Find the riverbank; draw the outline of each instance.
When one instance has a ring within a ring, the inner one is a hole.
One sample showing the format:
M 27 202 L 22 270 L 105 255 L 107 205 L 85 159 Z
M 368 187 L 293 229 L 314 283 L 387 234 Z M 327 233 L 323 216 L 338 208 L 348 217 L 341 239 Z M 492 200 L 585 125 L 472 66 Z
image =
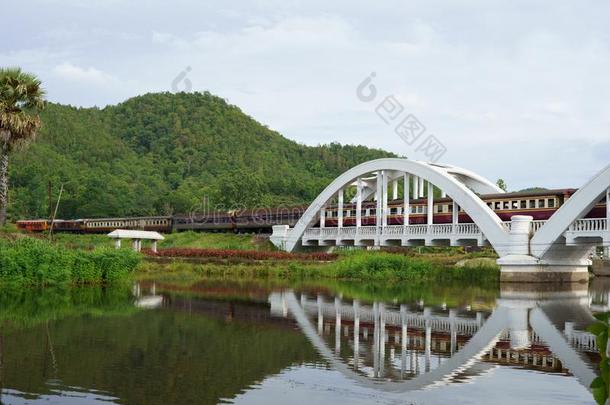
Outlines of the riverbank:
M 142 254 L 134 253 L 126 243 L 119 251 L 111 247 L 111 242 L 106 235 L 57 234 L 51 243 L 42 235 L 27 235 L 20 233 L 4 233 L 0 239 L 0 250 L 4 249 L 0 282 L 36 285 L 71 283 L 78 284 L 111 282 L 115 279 L 124 279 L 133 274 L 136 279 L 160 278 L 193 280 L 216 277 L 238 279 L 300 279 L 406 281 L 460 281 L 472 283 L 496 283 L 500 274 L 492 251 L 467 252 L 460 248 L 441 247 L 397 248 L 383 250 L 337 249 L 334 254 L 316 253 L 291 254 L 275 250 L 263 236 L 184 232 L 166 235 L 158 254 L 145 249 Z
M 397 281 L 446 281 L 451 280 L 482 283 L 497 283 L 499 276 L 499 267 L 492 261 L 482 261 L 465 253 L 458 256 L 462 259 L 475 259 L 473 266 L 466 263 L 460 267 L 455 266 L 456 261 L 454 255 L 440 254 L 430 254 L 429 258 L 421 255 L 392 252 L 356 250 L 338 252 L 335 261 L 305 261 L 296 256 L 294 260 L 246 262 L 228 262 L 212 261 L 204 263 L 187 262 L 180 258 L 176 258 L 160 262 L 147 260 L 140 265 L 136 275 L 137 279 L 162 279 L 174 281 L 181 279 L 194 280 L 203 278 L 260 279 L 305 279 L 366 280 L 390 282 Z

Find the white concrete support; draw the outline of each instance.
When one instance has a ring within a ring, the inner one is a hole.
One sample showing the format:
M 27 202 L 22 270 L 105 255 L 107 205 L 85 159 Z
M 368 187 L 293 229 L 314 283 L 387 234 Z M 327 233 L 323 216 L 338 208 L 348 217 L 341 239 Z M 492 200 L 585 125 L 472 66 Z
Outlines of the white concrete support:
M 533 219 L 533 216 L 520 215 L 511 216 L 511 226 L 509 242 L 509 255 L 529 255 L 529 240 L 531 223 Z
M 459 209 L 460 209 L 458 205 L 454 200 L 452 203 L 452 223 L 453 225 L 457 225 L 459 222 Z
M 419 177 L 417 176 L 413 176 L 413 195 L 412 193 L 413 199 L 418 199 L 419 197 Z
M 392 200 L 397 200 L 398 198 L 398 180 L 396 179 L 392 181 Z
M 404 201 L 403 212 L 403 223 L 405 227 L 409 225 L 410 205 L 410 195 L 409 197 L 410 189 L 410 174 L 405 173 L 403 177 L 403 197 Z
M 382 174 L 382 202 L 383 206 L 382 211 L 382 226 L 385 227 L 388 225 L 387 219 L 388 221 L 388 171 L 384 171 Z
M 381 229 L 382 223 L 382 215 L 381 213 L 383 205 L 382 204 L 382 184 L 383 172 L 378 170 L 377 175 L 377 182 L 376 187 L 377 191 L 376 212 L 376 220 L 377 234 L 379 234 Z
M 419 177 L 419 198 L 423 198 L 425 193 L 424 186 L 425 188 L 425 181 L 423 177 Z
M 427 201 L 427 224 L 432 226 L 433 222 L 433 195 L 434 195 L 433 191 L 434 187 L 433 187 L 432 183 L 428 182 Z
M 121 247 L 121 239 L 118 238 L 114 240 L 114 245 L 116 249 L 120 249 Z
M 607 219 L 606 230 L 608 232 L 610 232 L 610 186 L 606 191 L 606 221 Z
M 361 225 L 362 197 L 362 182 L 361 178 L 358 178 L 357 183 L 357 194 L 356 199 L 357 197 L 356 206 L 356 226 L 359 228 Z
M 133 250 L 137 252 L 139 251 L 138 244 L 138 240 L 136 239 L 132 239 L 132 246 Z
M 326 210 L 325 206 L 320 209 L 320 228 L 325 228 Z
M 344 190 L 340 189 L 337 196 L 338 200 L 338 218 L 337 227 L 342 229 L 343 225 L 343 218 L 344 194 Z
M 151 248 L 152 252 L 157 253 L 157 241 L 155 240 L 153 240 L 151 244 Z

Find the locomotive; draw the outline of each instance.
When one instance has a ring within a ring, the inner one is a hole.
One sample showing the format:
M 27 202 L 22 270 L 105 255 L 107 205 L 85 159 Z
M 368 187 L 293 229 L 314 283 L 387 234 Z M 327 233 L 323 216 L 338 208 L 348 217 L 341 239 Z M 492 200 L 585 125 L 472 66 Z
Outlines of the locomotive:
M 290 207 L 264 208 L 245 210 L 218 211 L 167 216 L 133 217 L 127 218 L 102 218 L 67 220 L 55 220 L 52 225 L 54 232 L 93 233 L 107 233 L 117 229 L 133 229 L 157 231 L 164 233 L 187 230 L 220 232 L 253 233 L 270 232 L 273 225 L 283 225 L 294 226 L 308 206 L 294 206 Z M 481 199 L 504 221 L 509 221 L 513 215 L 530 215 L 535 220 L 547 220 L 576 190 L 574 189 L 558 189 L 554 190 L 530 191 L 481 195 Z M 433 222 L 437 224 L 451 223 L 453 204 L 451 198 L 434 198 Z M 409 224 L 427 224 L 427 197 L 410 200 Z M 388 225 L 403 225 L 403 204 L 401 199 L 388 201 Z M 42 232 L 50 230 L 52 221 L 45 219 L 17 221 L 17 228 L 31 232 Z M 364 201 L 361 207 L 361 223 L 364 226 L 376 224 L 376 202 Z M 356 226 L 356 203 L 343 204 L 343 227 Z M 338 206 L 330 204 L 325 210 L 325 227 L 333 227 L 338 225 Z M 584 218 L 603 218 L 606 214 L 606 201 L 602 198 Z M 458 219 L 460 223 L 471 223 L 472 219 L 459 206 Z M 314 226 L 320 226 L 318 221 Z

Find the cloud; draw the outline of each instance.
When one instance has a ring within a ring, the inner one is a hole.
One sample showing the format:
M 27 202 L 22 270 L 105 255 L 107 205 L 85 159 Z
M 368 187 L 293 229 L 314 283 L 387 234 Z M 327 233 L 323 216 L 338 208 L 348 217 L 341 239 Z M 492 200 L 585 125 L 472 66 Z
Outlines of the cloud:
M 98 85 L 104 85 L 116 81 L 114 77 L 104 72 L 93 67 L 83 68 L 68 62 L 64 62 L 54 67 L 53 72 L 62 79 L 75 82 L 81 82 Z

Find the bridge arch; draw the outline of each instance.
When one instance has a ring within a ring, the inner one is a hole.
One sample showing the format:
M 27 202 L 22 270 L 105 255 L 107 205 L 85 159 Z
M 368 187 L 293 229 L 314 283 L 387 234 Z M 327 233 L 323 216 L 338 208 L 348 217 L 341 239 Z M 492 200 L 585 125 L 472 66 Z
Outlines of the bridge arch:
M 542 260 L 553 261 L 563 260 L 567 258 L 585 260 L 591 246 L 587 245 L 579 246 L 567 246 L 561 239 L 572 223 L 586 215 L 603 196 L 609 194 L 610 178 L 610 165 L 608 165 L 568 199 L 533 236 L 530 242 L 532 255 Z
M 325 206 L 338 192 L 359 179 L 371 173 L 388 172 L 397 172 L 416 176 L 439 188 L 455 201 L 470 217 L 480 229 L 492 246 L 500 256 L 508 255 L 509 241 L 509 233 L 496 213 L 492 210 L 475 193 L 495 193 L 502 192 L 499 188 L 484 178 L 464 169 L 458 168 L 453 166 L 421 162 L 397 158 L 385 158 L 365 162 L 346 171 L 338 177 L 318 195 L 286 237 L 285 246 L 286 251 L 293 251 L 301 247 L 301 240 L 306 229 L 312 226 L 321 208 Z

